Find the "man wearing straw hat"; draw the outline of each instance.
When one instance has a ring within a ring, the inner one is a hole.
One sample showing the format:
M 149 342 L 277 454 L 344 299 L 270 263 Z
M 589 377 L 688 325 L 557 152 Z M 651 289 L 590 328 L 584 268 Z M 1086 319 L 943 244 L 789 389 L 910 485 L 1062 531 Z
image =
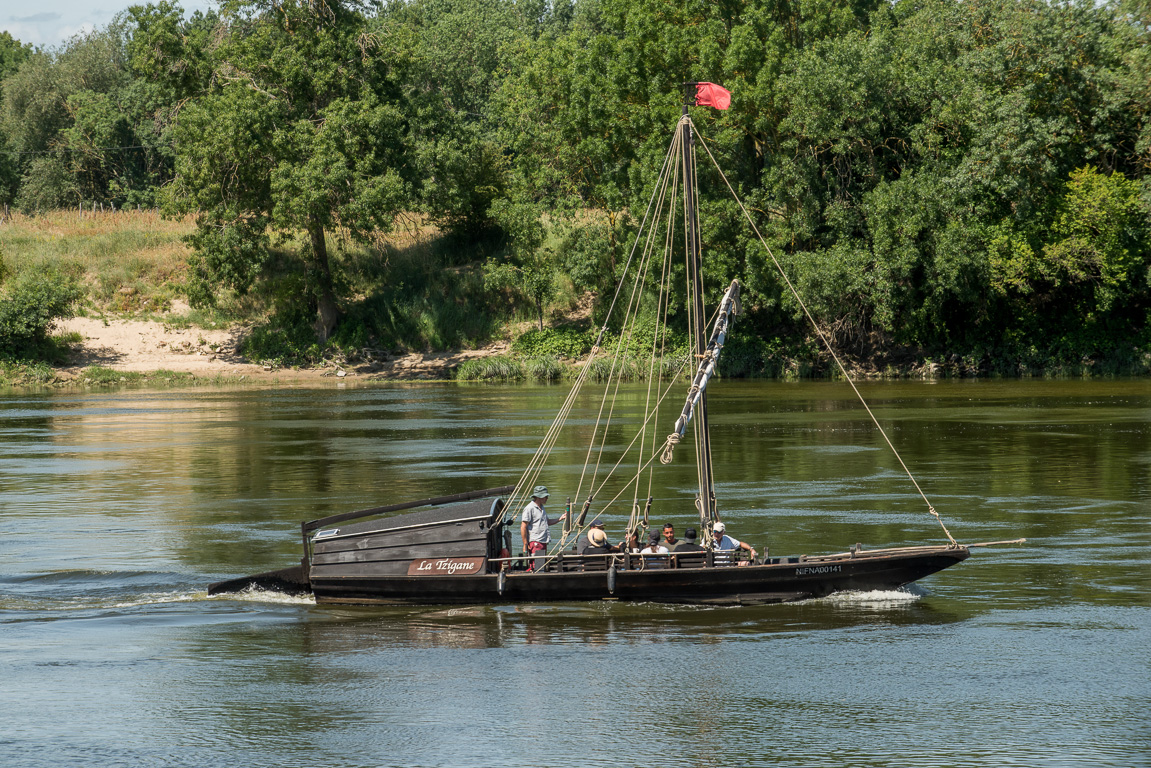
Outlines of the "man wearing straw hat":
M 597 520 L 591 523 L 589 527 L 589 531 L 579 538 L 576 550 L 580 555 L 585 554 L 585 550 L 592 546 L 590 539 L 592 530 L 597 529 L 602 533 L 604 530 L 604 522 Z
M 550 542 L 550 526 L 564 520 L 567 515 L 566 511 L 558 520 L 550 520 L 544 509 L 549 493 L 546 486 L 537 485 L 532 492 L 532 500 L 524 508 L 521 521 L 521 537 L 523 541 L 524 551 L 531 555 L 539 553 L 546 553 L 547 546 Z M 531 571 L 542 565 L 542 558 L 537 557 L 527 569 Z

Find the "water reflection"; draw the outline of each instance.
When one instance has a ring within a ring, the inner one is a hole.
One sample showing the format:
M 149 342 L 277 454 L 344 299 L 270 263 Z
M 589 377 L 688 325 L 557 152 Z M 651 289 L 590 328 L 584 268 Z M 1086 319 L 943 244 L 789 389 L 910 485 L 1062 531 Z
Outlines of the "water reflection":
M 926 604 L 913 594 L 904 592 L 847 595 L 797 605 L 736 608 L 693 607 L 620 603 L 609 601 L 585 604 L 456 607 L 340 608 L 319 607 L 311 611 L 305 631 L 309 653 L 338 655 L 394 647 L 411 648 L 490 649 L 539 644 L 551 646 L 574 645 L 586 651 L 623 645 L 659 643 L 707 643 L 740 639 L 757 640 L 770 635 L 946 624 L 971 618 L 972 613 L 960 614 L 952 608 Z

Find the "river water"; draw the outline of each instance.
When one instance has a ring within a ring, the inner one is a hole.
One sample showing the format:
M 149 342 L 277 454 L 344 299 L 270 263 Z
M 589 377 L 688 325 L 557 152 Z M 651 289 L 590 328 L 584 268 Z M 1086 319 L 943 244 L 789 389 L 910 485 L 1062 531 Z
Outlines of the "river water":
M 423 385 L 365 388 L 0 395 L 0 766 L 651 766 L 1151 766 L 1151 381 L 868 382 L 864 394 L 954 537 L 968 543 L 1027 537 L 1027 545 L 975 549 L 970 560 L 907 589 L 765 607 L 713 608 L 612 603 L 474 607 L 335 608 L 268 594 L 207 598 L 210 581 L 287 566 L 300 558 L 299 521 L 380 504 L 514 483 L 566 393 L 564 387 Z M 774 555 L 838 552 L 859 541 L 868 547 L 941 543 L 945 536 L 848 389 L 839 383 L 716 382 L 711 403 L 718 496 L 731 533 Z M 596 401 L 577 402 L 573 434 L 561 440 L 549 474 L 553 510 L 576 491 Z M 674 473 L 654 484 L 654 521 L 686 526 L 691 518 L 692 477 Z M 616 416 L 633 419 L 643 393 L 628 389 Z M 620 533 L 626 513 L 607 513 L 609 533 Z

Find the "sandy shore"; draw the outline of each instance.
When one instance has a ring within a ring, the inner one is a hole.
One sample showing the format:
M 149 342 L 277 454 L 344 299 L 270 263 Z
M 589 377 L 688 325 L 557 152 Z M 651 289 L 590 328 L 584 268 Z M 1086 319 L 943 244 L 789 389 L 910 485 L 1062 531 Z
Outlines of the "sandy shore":
M 78 333 L 82 339 L 70 365 L 59 370 L 64 378 L 78 378 L 86 367 L 100 366 L 119 371 L 143 373 L 162 370 L 193 374 L 197 377 L 239 377 L 319 384 L 335 379 L 367 381 L 374 380 L 430 380 L 451 378 L 453 369 L 467 359 L 505 353 L 508 345 L 501 342 L 482 349 L 447 353 L 374 354 L 363 360 L 307 369 L 279 368 L 255 363 L 246 359 L 236 351 L 245 329 L 238 327 L 226 330 L 182 329 L 170 328 L 160 322 L 76 317 L 58 324 L 57 331 Z

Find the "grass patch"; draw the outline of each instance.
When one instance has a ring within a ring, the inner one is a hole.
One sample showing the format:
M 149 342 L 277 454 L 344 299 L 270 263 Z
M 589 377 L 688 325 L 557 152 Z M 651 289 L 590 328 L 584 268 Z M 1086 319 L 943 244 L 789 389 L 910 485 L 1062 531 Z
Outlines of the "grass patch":
M 183 330 L 193 328 L 216 330 L 229 328 L 236 319 L 225 307 L 212 307 L 210 308 L 190 308 L 187 312 L 160 314 L 145 314 L 139 319 L 150 320 L 161 323 L 169 329 Z
M 526 377 L 526 371 L 524 366 L 519 360 L 506 356 L 492 356 L 464 361 L 457 369 L 457 379 L 463 381 L 523 381 Z
M 77 379 L 79 383 L 97 386 L 105 386 L 138 383 L 144 380 L 144 374 L 136 372 L 124 372 L 100 366 L 92 366 L 85 369 Z
M 190 219 L 175 221 L 165 220 L 153 211 L 126 211 L 80 215 L 74 209 L 33 216 L 14 214 L 0 229 L 0 249 L 6 265 L 16 274 L 54 268 L 78 281 L 85 288 L 91 307 L 96 310 L 129 315 L 167 310 L 174 299 L 182 295 L 189 251 L 182 238 L 194 229 Z
M 47 363 L 42 361 L 28 362 L 5 360 L 0 360 L 0 386 L 9 387 L 33 387 L 49 385 L 57 381 L 56 371 Z
M 466 381 L 512 382 L 517 381 L 552 382 L 571 377 L 575 367 L 563 363 L 554 357 L 544 356 L 522 359 L 510 356 L 492 356 L 467 360 L 460 365 L 456 372 L 457 380 Z
M 557 381 L 564 377 L 567 371 L 557 358 L 550 356 L 541 356 L 526 359 L 523 364 L 526 377 L 531 380 L 541 382 L 548 382 Z
M 176 387 L 184 388 L 192 386 L 233 386 L 243 384 L 261 384 L 260 380 L 250 379 L 246 376 L 215 374 L 211 376 L 198 376 L 193 373 L 160 369 L 148 372 L 136 372 L 120 371 L 100 366 L 92 366 L 84 369 L 72 383 L 84 386 L 101 387 L 121 387 L 146 386 L 155 388 Z

